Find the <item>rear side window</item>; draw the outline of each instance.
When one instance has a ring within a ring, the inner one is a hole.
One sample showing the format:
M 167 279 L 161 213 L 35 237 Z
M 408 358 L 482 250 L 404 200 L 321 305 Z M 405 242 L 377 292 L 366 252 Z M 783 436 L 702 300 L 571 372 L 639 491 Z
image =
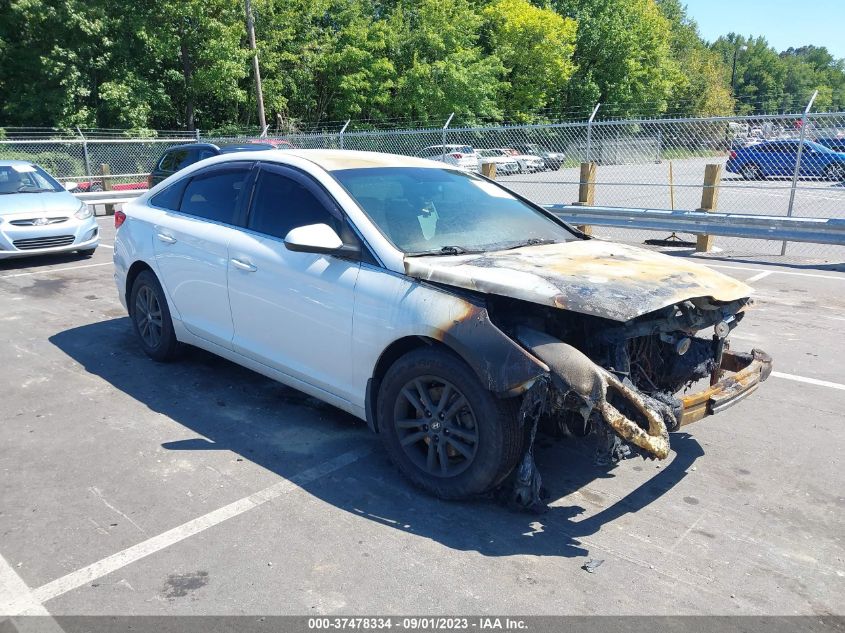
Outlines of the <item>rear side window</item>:
M 151 198 L 150 202 L 153 206 L 170 210 L 178 211 L 184 190 L 187 183 L 187 179 L 183 179 L 171 185 Z
M 312 224 L 327 224 L 339 232 L 339 223 L 322 202 L 305 186 L 298 181 L 282 174 L 264 170 L 260 175 L 253 199 L 253 203 L 248 228 L 257 232 L 277 238 L 283 239 L 291 229 Z
M 237 212 L 241 196 L 245 191 L 250 172 L 250 164 L 202 171 L 189 180 L 182 196 L 180 210 L 184 213 L 210 220 L 230 224 L 236 224 Z
M 166 153 L 160 162 L 159 169 L 166 171 L 175 172 L 191 164 L 196 161 L 196 155 L 194 151 L 187 149 L 174 149 Z

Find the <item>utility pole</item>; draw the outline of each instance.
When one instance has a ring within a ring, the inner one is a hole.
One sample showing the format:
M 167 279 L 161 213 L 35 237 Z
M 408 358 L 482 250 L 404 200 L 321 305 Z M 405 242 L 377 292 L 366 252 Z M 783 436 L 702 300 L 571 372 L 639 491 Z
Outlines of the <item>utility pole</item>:
M 251 6 L 251 0 L 245 0 L 246 23 L 250 50 L 253 52 L 253 66 L 258 112 L 259 128 L 266 131 L 267 126 L 265 116 L 263 96 L 258 56 L 254 28 L 254 24 Z
M 735 96 L 736 69 L 738 53 L 741 51 L 748 51 L 748 45 L 742 45 L 740 46 L 735 46 L 734 51 L 732 67 L 731 80 L 731 96 Z

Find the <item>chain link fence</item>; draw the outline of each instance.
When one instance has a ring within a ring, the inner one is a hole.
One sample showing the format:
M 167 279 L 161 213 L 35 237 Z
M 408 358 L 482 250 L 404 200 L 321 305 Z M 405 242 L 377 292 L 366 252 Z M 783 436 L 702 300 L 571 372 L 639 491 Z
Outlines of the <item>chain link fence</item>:
M 578 200 L 581 162 L 596 162 L 595 205 L 663 209 L 699 209 L 706 164 L 721 165 L 717 211 L 803 217 L 845 218 L 845 152 L 845 123 L 845 113 L 823 113 L 682 119 L 602 120 L 539 125 L 372 130 L 332 130 L 282 134 L 268 137 L 301 148 L 339 148 L 429 157 L 455 163 L 457 156 L 471 153 L 497 165 L 497 179 L 517 192 L 541 204 L 570 203 Z M 107 164 L 112 174 L 121 174 L 112 183 L 139 184 L 168 147 L 195 140 L 220 145 L 260 140 L 258 132 L 225 137 L 188 133 L 157 132 L 155 138 L 108 138 L 81 130 L 74 138 L 43 138 L 0 137 L 0 158 L 24 158 L 38 163 L 61 178 L 83 180 L 98 189 L 100 164 Z M 779 256 L 783 250 L 779 242 L 717 237 L 715 247 L 732 256 Z M 784 252 L 789 255 L 841 262 L 845 257 L 842 247 L 792 242 Z M 636 242 L 669 236 L 624 229 L 600 229 L 596 234 Z M 684 241 L 695 241 L 692 236 L 679 235 Z

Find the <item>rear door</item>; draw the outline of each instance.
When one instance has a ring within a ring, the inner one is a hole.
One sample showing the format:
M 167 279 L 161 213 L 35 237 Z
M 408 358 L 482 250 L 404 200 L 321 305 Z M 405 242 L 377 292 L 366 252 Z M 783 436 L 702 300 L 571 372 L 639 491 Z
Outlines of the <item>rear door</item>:
M 229 296 L 234 327 L 233 348 L 238 352 L 268 366 L 347 400 L 351 397 L 352 367 L 352 319 L 355 286 L 359 270 L 359 261 L 336 256 L 289 251 L 284 244 L 284 237 L 295 227 L 322 223 L 331 225 L 347 243 L 356 240 L 335 203 L 309 176 L 297 170 L 279 165 L 265 164 L 260 167 L 245 230 L 238 231 L 229 244 Z
M 155 255 L 162 281 L 184 326 L 194 335 L 230 349 L 234 330 L 229 306 L 227 286 L 228 254 L 228 243 L 242 221 L 252 181 L 252 162 L 239 161 L 218 164 L 199 171 L 183 181 L 174 185 L 178 203 L 171 202 L 170 206 L 175 208 L 160 214 L 154 227 L 153 236 Z M 150 201 L 154 206 L 157 196 Z

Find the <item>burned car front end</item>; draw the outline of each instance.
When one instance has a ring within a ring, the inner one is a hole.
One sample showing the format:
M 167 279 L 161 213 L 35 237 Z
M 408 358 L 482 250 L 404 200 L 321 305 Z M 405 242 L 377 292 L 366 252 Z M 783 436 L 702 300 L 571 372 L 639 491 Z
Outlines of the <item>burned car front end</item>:
M 740 352 L 730 349 L 729 334 L 741 322 L 751 304 L 750 288 L 738 281 L 695 263 L 628 246 L 591 240 L 451 258 L 407 259 L 406 273 L 436 284 L 462 288 L 483 299 L 491 322 L 538 361 L 538 374 L 522 384 L 518 391 L 524 393 L 520 416 L 529 429 L 541 424 L 564 434 L 599 436 L 598 460 L 612 464 L 634 453 L 661 460 L 669 456 L 669 433 L 735 404 L 754 391 L 771 372 L 772 361 L 764 351 Z

